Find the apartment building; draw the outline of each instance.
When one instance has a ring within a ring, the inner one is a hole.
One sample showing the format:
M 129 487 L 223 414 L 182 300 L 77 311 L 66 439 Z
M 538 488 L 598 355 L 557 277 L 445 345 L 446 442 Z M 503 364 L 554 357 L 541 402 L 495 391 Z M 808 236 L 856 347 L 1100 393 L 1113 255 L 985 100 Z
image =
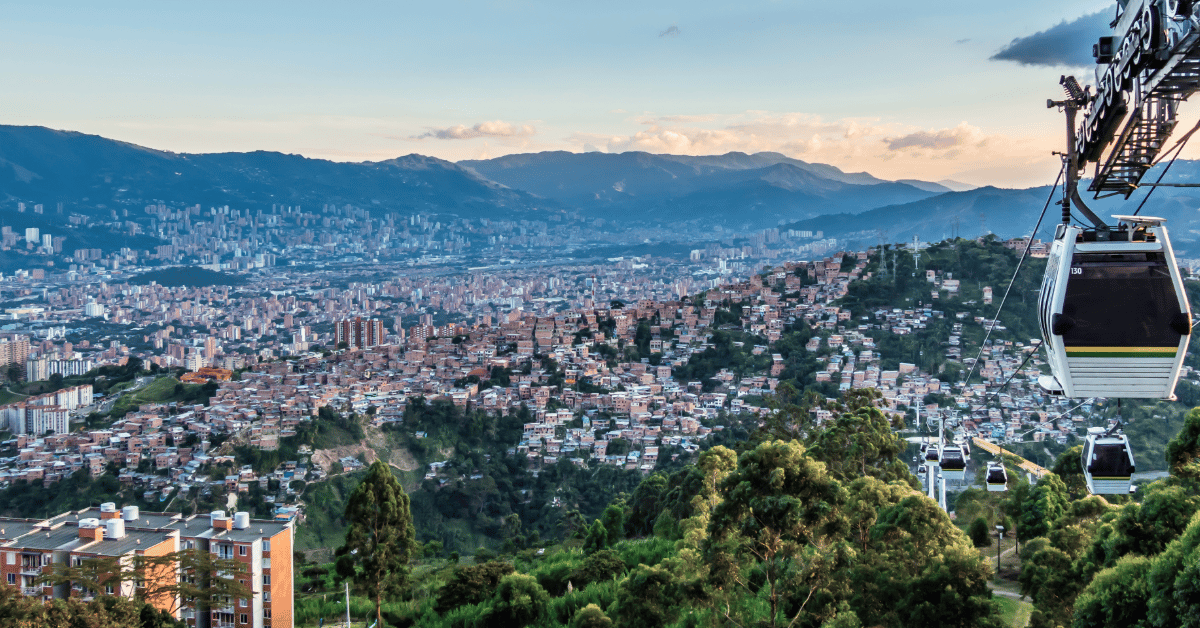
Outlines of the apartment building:
M 339 346 L 344 342 L 349 348 L 368 348 L 381 344 L 384 340 L 385 334 L 382 321 L 375 319 L 364 319 L 360 317 L 336 322 L 334 328 L 335 346 Z
M 134 596 L 134 582 L 106 584 L 103 591 L 85 590 L 77 584 L 42 584 L 38 579 L 61 564 L 77 566 L 97 557 L 127 562 L 136 556 L 159 557 L 190 548 L 210 552 L 214 558 L 237 560 L 246 567 L 239 577 L 251 592 L 248 598 L 231 599 L 219 606 L 198 608 L 189 606 L 182 600 L 163 595 L 147 600 L 156 607 L 168 611 L 194 628 L 293 628 L 292 521 L 252 520 L 245 511 L 228 515 L 223 511 L 185 517 L 177 513 L 147 513 L 131 505 L 119 510 L 110 502 L 99 507 L 67 512 L 45 520 L 0 518 L 0 585 L 14 587 L 23 595 L 47 600 L 74 597 L 88 599 L 100 595 Z M 166 565 L 145 578 L 177 578 L 190 576 Z

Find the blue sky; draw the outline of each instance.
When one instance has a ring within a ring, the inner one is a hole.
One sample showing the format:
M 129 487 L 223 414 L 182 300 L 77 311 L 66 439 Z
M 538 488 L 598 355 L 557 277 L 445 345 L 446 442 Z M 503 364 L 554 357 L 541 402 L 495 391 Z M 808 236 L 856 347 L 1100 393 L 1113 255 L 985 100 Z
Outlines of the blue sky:
M 937 1 L 832 3 L 815 1 L 653 2 L 444 1 L 440 2 L 125 2 L 5 2 L 0 34 L 0 123 L 38 125 L 81 131 L 177 152 L 272 150 L 338 160 L 380 160 L 414 152 L 455 160 L 546 150 L 637 150 L 697 154 L 769 150 L 887 178 L 953 179 L 979 185 L 1028 186 L 1052 182 L 1058 163 L 1049 151 L 1062 148 L 1063 117 L 1044 103 L 1061 95 L 1056 79 L 1064 72 L 1090 78 L 1091 68 L 1062 67 L 1062 53 L 1042 62 L 1046 47 L 1026 46 L 1003 60 L 991 59 L 1017 39 L 1089 26 L 1079 18 L 1112 10 L 1113 3 L 1077 0 L 1048 3 L 1029 0 L 983 3 Z M 1065 47 L 1051 38 L 1049 49 Z

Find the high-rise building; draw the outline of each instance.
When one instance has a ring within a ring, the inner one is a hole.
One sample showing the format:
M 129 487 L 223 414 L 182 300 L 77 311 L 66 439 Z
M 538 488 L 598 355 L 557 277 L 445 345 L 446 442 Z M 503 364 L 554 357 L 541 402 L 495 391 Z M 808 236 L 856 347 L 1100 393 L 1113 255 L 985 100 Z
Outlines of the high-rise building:
M 336 347 L 344 343 L 351 348 L 364 348 L 371 347 L 381 344 L 385 337 L 382 321 L 375 319 L 364 320 L 359 316 L 352 320 L 348 319 L 336 322 L 334 328 L 334 343 Z
M 45 583 L 38 580 L 61 564 L 77 565 L 92 558 L 115 559 L 126 564 L 136 556 L 159 557 L 186 550 L 200 550 L 220 559 L 232 559 L 244 565 L 243 576 L 250 591 L 249 597 L 221 602 L 219 606 L 203 606 L 169 595 L 152 596 L 148 602 L 194 628 L 292 628 L 294 613 L 292 558 L 293 521 L 253 520 L 244 511 L 227 516 L 224 511 L 186 517 L 176 513 L 148 513 L 130 505 L 118 511 L 114 503 L 104 503 L 100 507 L 67 512 L 45 520 L 0 518 L 0 584 L 12 587 L 24 596 L 52 599 L 109 595 L 133 598 L 141 582 L 123 581 L 99 591 L 84 591 L 78 585 Z M 179 567 L 151 571 L 142 578 L 184 578 L 195 577 Z

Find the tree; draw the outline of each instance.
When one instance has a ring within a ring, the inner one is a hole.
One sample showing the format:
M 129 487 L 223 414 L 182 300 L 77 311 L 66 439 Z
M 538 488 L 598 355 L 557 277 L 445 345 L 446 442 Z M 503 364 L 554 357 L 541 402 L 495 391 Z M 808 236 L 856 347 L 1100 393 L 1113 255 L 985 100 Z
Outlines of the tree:
M 571 621 L 570 628 L 612 628 L 614 624 L 601 608 L 595 604 L 589 604 L 575 613 Z
M 893 426 L 876 405 L 881 396 L 875 389 L 855 389 L 847 392 L 839 403 L 827 404 L 834 417 L 823 426 L 814 429 L 808 443 L 810 455 L 816 459 L 826 463 L 830 476 L 845 483 L 869 475 L 887 482 L 898 480 L 907 482 L 916 489 L 916 481 L 906 463 L 898 458 L 906 449 L 907 443 L 894 432 Z
M 825 464 L 805 455 L 805 447 L 798 442 L 770 441 L 742 454 L 738 460 L 738 468 L 723 480 L 720 487 L 724 500 L 712 511 L 707 551 L 713 581 L 723 589 L 756 592 L 765 598 L 769 609 L 765 625 L 792 624 L 803 616 L 822 617 L 821 607 L 832 601 L 823 591 L 831 574 L 845 558 L 844 523 L 839 511 L 847 499 L 847 492 L 826 470 Z M 739 623 L 727 606 L 723 612 L 729 620 Z
M 584 551 L 589 554 L 599 551 L 609 546 L 611 543 L 608 530 L 600 519 L 596 519 L 591 526 L 587 528 L 587 532 L 584 538 Z
M 1194 408 L 1186 414 L 1183 428 L 1168 444 L 1165 455 L 1172 476 L 1194 480 L 1200 480 L 1200 408 Z
M 985 547 L 990 545 L 990 530 L 986 519 L 982 517 L 977 517 L 971 523 L 968 530 L 968 535 L 975 547 Z
M 625 535 L 630 536 L 644 536 L 652 532 L 656 520 L 663 510 L 665 496 L 669 489 L 667 477 L 664 473 L 658 472 L 646 477 L 639 483 L 631 498 L 631 506 L 625 525 Z
M 438 592 L 435 610 L 441 614 L 458 607 L 477 604 L 491 597 L 499 585 L 501 579 L 514 571 L 513 566 L 507 563 L 494 561 L 478 565 L 457 567 L 450 581 Z
M 1082 460 L 1083 445 L 1077 445 L 1066 450 L 1058 456 L 1052 471 L 1062 479 L 1067 488 L 1070 499 L 1074 500 L 1087 496 L 1086 479 L 1083 473 Z
M 185 604 L 193 606 L 208 606 L 225 599 L 249 598 L 252 589 L 243 583 L 247 574 L 246 564 L 233 559 L 216 559 L 212 553 L 194 548 L 172 552 L 159 556 L 134 555 L 130 559 L 116 556 L 89 558 L 74 566 L 67 562 L 55 563 L 53 570 L 38 579 L 43 583 L 54 585 L 73 585 L 90 591 L 103 592 L 108 585 L 118 592 L 125 583 L 135 583 L 134 592 L 135 599 L 161 607 L 173 615 Z M 176 572 L 184 577 L 175 577 Z
M 1154 557 L 1148 577 L 1151 597 L 1149 603 L 1149 618 L 1154 626 L 1186 626 L 1193 628 L 1200 626 L 1200 514 L 1196 514 L 1182 535 L 1170 543 L 1162 553 Z
M 612 544 L 624 538 L 626 512 L 624 499 L 618 497 L 604 511 L 601 518 L 603 525 L 607 532 L 608 544 Z
M 488 628 L 497 628 L 524 627 L 542 620 L 547 614 L 550 596 L 533 577 L 525 574 L 510 574 L 501 580 L 489 606 L 482 611 L 479 624 Z
M 1127 556 L 1118 561 L 1116 565 L 1097 574 L 1075 601 L 1074 628 L 1106 628 L 1116 626 L 1135 628 L 1148 627 L 1147 619 L 1150 594 L 1147 577 L 1151 563 L 1150 559 L 1142 556 Z
M 997 605 L 992 601 L 988 583 L 992 572 L 989 564 L 936 503 L 925 496 L 911 493 L 897 503 L 880 509 L 877 522 L 871 530 L 871 544 L 855 563 L 851 577 L 851 605 L 864 625 L 908 626 L 921 625 L 939 626 L 943 628 L 996 627 L 1000 626 Z
M 1052 473 L 1041 478 L 1036 485 L 1031 488 L 1022 510 L 1018 531 L 1018 538 L 1024 540 L 1046 535 L 1053 525 L 1065 512 L 1068 501 L 1066 486 L 1058 476 Z
M 665 625 L 674 618 L 678 595 L 676 591 L 675 579 L 671 572 L 662 566 L 639 565 L 621 584 L 618 590 L 614 616 L 618 626 L 633 628 L 657 628 Z
M 366 476 L 349 497 L 344 515 L 348 525 L 344 544 L 337 550 L 337 571 L 340 577 L 352 579 L 357 590 L 375 600 L 377 621 L 382 624 L 381 607 L 384 599 L 398 594 L 407 580 L 407 564 L 415 547 L 415 530 L 413 525 L 409 498 L 385 462 L 377 460 L 370 468 Z
M 610 580 L 624 573 L 626 567 L 625 563 L 617 552 L 612 550 L 600 550 L 586 557 L 580 567 L 571 575 L 571 579 L 580 589 L 590 583 Z

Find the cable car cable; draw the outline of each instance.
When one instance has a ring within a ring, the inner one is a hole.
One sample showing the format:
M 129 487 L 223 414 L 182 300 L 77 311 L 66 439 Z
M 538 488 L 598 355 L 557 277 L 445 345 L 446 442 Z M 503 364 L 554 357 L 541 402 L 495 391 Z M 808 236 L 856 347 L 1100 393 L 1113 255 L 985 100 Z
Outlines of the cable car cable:
M 1085 405 L 1095 401 L 1096 397 L 1090 397 L 1084 401 L 1079 403 L 1061 414 L 1050 423 L 1055 423 L 1069 415 L 1073 411 Z
M 1051 189 L 1040 216 L 1028 240 L 1025 248 L 1019 260 L 1009 284 L 1005 291 L 996 313 L 982 341 L 977 355 L 968 374 L 962 382 L 968 383 L 978 364 L 988 340 L 995 326 L 995 322 L 998 318 L 1014 284 L 1023 263 L 1027 257 L 1032 246 L 1033 241 L 1044 218 L 1067 166 L 1064 163 Z
M 1020 371 L 1037 352 L 1037 350 L 1041 348 L 1042 342 L 1038 340 L 1038 342 L 1027 355 L 1025 359 L 1009 377 L 1006 381 L 997 388 L 992 394 L 985 398 L 983 403 L 986 404 L 991 401 L 994 397 L 998 396 Z

